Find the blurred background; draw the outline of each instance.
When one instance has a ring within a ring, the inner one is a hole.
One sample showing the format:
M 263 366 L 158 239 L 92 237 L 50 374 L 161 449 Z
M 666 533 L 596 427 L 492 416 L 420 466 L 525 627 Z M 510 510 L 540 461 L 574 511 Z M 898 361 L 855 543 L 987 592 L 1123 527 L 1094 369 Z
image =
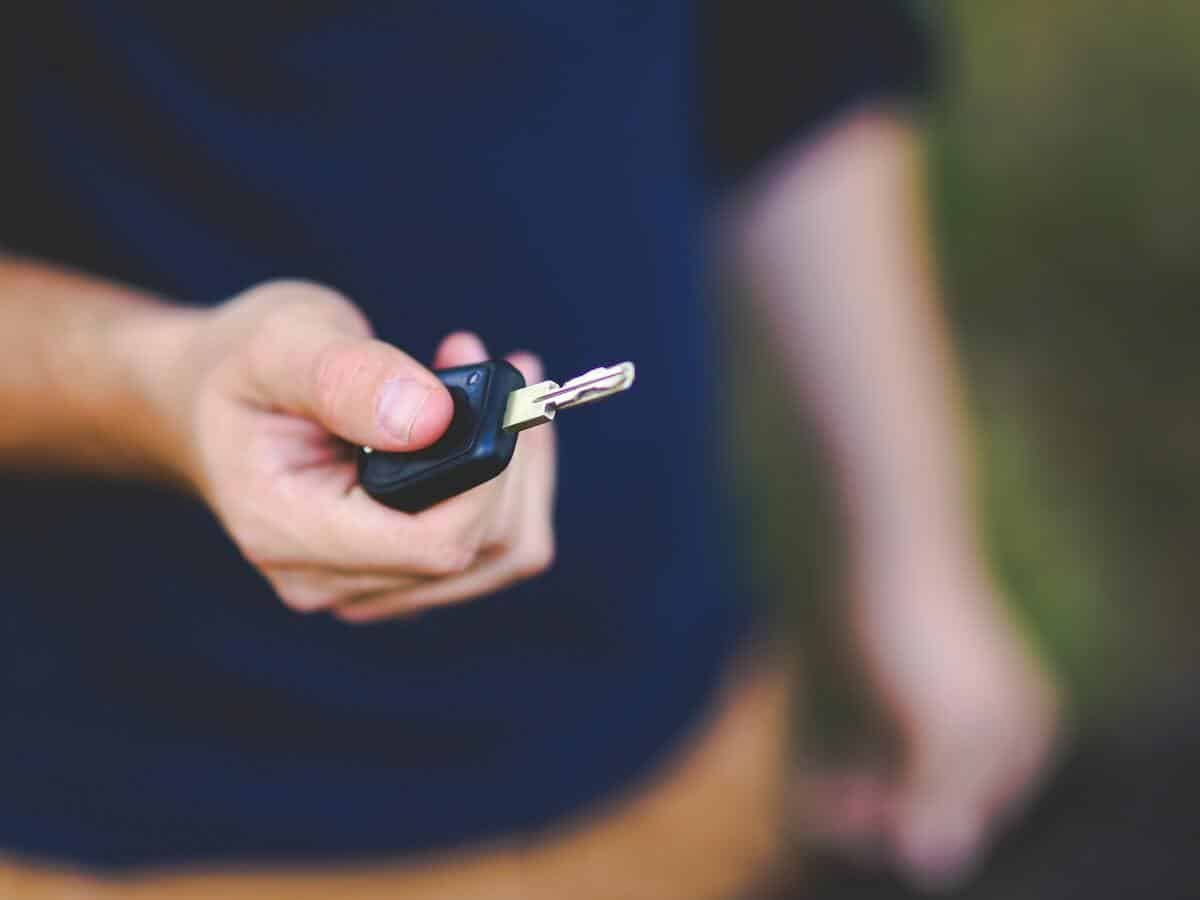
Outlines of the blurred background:
M 995 566 L 1019 613 L 1068 688 L 1077 739 L 1056 788 L 1031 815 L 1023 850 L 1002 847 L 993 866 L 1043 871 L 1054 859 L 1029 855 L 1053 840 L 1083 841 L 1086 831 L 1114 826 L 1094 804 L 1080 808 L 1081 797 L 1114 794 L 1112 816 L 1138 820 L 1129 810 L 1175 776 L 1170 760 L 1196 743 L 1200 685 L 1200 365 L 1196 345 L 1200 310 L 1200 7 L 1192 0 L 1134 3 L 1112 0 L 977 0 L 923 7 L 941 41 L 944 77 L 929 109 L 930 175 L 949 310 L 968 374 L 982 504 Z M 744 391 L 743 447 L 758 475 L 741 484 L 754 524 L 753 558 L 785 627 L 801 635 L 806 649 L 807 738 L 831 754 L 874 734 L 876 726 L 839 649 L 839 536 L 829 511 L 823 466 L 802 424 L 785 420 L 761 392 Z M 1194 813 L 1159 806 L 1144 812 L 1150 827 L 1184 829 L 1194 848 L 1200 836 Z M 741 386 L 772 378 L 771 362 L 741 354 Z M 986 872 L 967 894 L 986 896 L 1002 873 Z M 1093 832 L 1089 859 L 1094 870 L 1105 845 Z M 901 887 L 881 884 L 879 896 L 898 896 Z M 859 878 L 853 896 L 875 896 Z M 1200 896 L 1200 877 L 1194 891 L 1149 896 Z

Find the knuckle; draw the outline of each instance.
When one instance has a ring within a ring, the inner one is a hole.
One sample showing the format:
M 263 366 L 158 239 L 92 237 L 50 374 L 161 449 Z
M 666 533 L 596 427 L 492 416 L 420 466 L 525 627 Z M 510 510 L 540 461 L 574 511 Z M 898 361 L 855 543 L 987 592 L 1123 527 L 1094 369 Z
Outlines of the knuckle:
M 423 563 L 428 573 L 435 576 L 441 577 L 460 574 L 470 567 L 478 552 L 477 547 L 462 542 L 445 542 L 430 548 L 426 553 Z
M 367 335 L 372 331 L 364 313 L 351 301 L 335 289 L 317 282 L 300 279 L 278 279 L 261 283 L 238 296 L 238 307 L 256 320 L 260 331 L 270 334 L 301 321 L 327 323 L 349 333 Z
M 409 619 L 415 619 L 434 611 L 464 604 L 466 598 L 458 597 L 436 597 L 432 598 L 421 598 L 411 602 L 403 617 Z
M 455 536 L 438 535 L 429 535 L 414 555 L 412 567 L 415 574 L 437 577 L 442 577 L 458 574 L 466 570 L 473 562 L 477 553 L 477 548 Z
M 365 611 L 361 609 L 356 609 L 353 604 L 338 607 L 330 611 L 331 616 L 342 623 L 350 625 L 367 625 L 372 624 L 384 618 L 384 614 L 377 611 Z
M 259 570 L 274 584 L 276 579 L 288 584 L 298 576 L 288 571 L 289 542 L 285 533 L 281 532 L 277 519 L 268 512 L 271 505 L 261 500 L 264 495 L 252 485 L 236 479 L 231 482 L 226 478 L 226 483 L 217 489 L 214 504 L 224 527 L 242 555 L 250 564 Z
M 292 282 L 291 294 L 293 298 L 291 302 L 295 304 L 299 311 L 321 321 L 326 322 L 348 332 L 365 336 L 371 332 L 371 328 L 364 312 L 350 300 L 339 292 L 326 286 L 310 282 Z
M 428 533 L 428 543 L 424 549 L 424 563 L 428 568 L 430 574 L 440 576 L 458 574 L 466 570 L 476 559 L 483 547 L 483 523 L 476 515 L 441 522 L 438 527 Z
M 481 523 L 474 527 L 461 533 L 454 542 L 455 547 L 470 561 L 474 560 L 485 547 L 484 530 Z
M 237 520 L 227 517 L 225 524 L 227 532 L 243 558 L 263 575 L 277 591 L 283 582 L 283 578 L 274 574 L 274 570 L 280 563 L 278 555 L 270 545 L 270 542 L 262 540 Z
M 339 598 L 331 595 L 326 591 L 314 586 L 305 586 L 297 584 L 288 586 L 282 589 L 276 588 L 276 592 L 285 606 L 294 612 L 305 614 L 313 613 L 332 608 L 338 603 Z
M 334 608 L 342 599 L 316 578 L 308 574 L 283 571 L 268 571 L 264 574 L 277 596 L 286 608 L 299 614 L 309 614 Z
M 405 597 L 402 602 L 393 607 L 389 614 L 389 618 L 411 620 L 419 618 L 432 610 L 454 604 L 455 600 L 432 597 L 426 597 L 416 596 L 414 597 Z
M 292 313 L 308 311 L 318 312 L 331 311 L 352 306 L 346 298 L 333 288 L 315 281 L 295 278 L 281 278 L 268 281 L 254 289 L 254 293 L 265 298 L 274 306 L 285 307 Z
M 276 562 L 272 553 L 256 544 L 242 541 L 234 534 L 234 540 L 245 560 L 254 568 L 263 573 L 269 573 L 272 567 Z M 267 574 L 268 579 L 278 592 L 278 586 L 275 580 L 271 575 Z
M 333 617 L 347 624 L 370 624 L 385 620 L 409 619 L 419 616 L 423 610 L 419 604 L 409 601 L 403 593 L 393 593 L 353 599 L 340 604 L 330 612 Z
M 543 574 L 552 567 L 555 557 L 555 547 L 553 539 L 547 535 L 527 542 L 518 552 L 517 565 L 517 574 L 523 578 L 531 578 Z
M 331 615 L 341 622 L 349 624 L 366 624 L 376 621 L 383 616 L 374 604 L 368 606 L 362 601 L 352 601 L 340 605 L 331 610 Z

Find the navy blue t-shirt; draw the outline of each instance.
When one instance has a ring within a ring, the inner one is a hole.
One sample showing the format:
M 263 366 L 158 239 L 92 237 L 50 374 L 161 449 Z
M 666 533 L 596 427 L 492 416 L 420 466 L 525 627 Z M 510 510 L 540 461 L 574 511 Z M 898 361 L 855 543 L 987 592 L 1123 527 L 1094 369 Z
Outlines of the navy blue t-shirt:
M 766 151 L 857 96 L 906 84 L 920 69 L 919 45 L 903 16 L 879 1 L 795 3 L 791 35 L 725 9 L 702 22 L 683 0 L 645 2 L 243 3 L 235 7 L 144 2 L 50 3 L 6 11 L 0 24 L 0 245 L 138 285 L 190 304 L 214 304 L 266 278 L 303 277 L 332 284 L 364 307 L 379 335 L 426 359 L 449 330 L 478 330 L 494 351 L 532 348 L 557 376 L 628 357 L 639 365 L 636 389 L 560 428 L 559 559 L 550 574 L 494 596 L 368 629 L 287 611 L 194 499 L 135 483 L 59 477 L 0 479 L 0 850 L 99 865 L 230 859 L 339 857 L 414 851 L 545 825 L 649 770 L 702 711 L 747 619 L 711 461 L 716 421 L 707 384 L 714 371 L 701 285 L 700 221 L 711 177 L 747 172 Z

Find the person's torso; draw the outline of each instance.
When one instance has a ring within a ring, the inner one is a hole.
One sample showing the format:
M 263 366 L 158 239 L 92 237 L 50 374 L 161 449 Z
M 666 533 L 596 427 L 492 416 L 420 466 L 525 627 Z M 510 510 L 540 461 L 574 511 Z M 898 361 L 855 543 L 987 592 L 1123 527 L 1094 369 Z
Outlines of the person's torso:
M 440 336 L 462 327 L 478 331 L 495 353 L 525 347 L 542 355 L 552 378 L 625 358 L 637 361 L 638 384 L 617 402 L 572 416 L 560 426 L 559 559 L 551 574 L 500 595 L 365 630 L 286 611 L 199 505 L 153 488 L 56 478 L 0 480 L 3 538 L 0 548 L 0 847 L 97 863 L 386 852 L 439 845 L 541 824 L 604 792 L 644 767 L 704 702 L 740 622 L 715 519 L 705 311 L 699 306 L 690 3 L 456 2 L 435 4 L 242 4 L 233 15 L 190 4 L 80 4 L 64 11 L 20 12 L 0 42 L 6 138 L 0 144 L 0 245 L 122 279 L 186 302 L 213 304 L 269 277 L 306 277 L 338 287 L 366 310 L 380 336 L 427 360 Z

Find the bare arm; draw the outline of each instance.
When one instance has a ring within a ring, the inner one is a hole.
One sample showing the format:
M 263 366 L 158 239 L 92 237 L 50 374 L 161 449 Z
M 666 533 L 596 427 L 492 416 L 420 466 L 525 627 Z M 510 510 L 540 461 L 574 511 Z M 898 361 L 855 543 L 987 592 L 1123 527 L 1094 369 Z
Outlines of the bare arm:
M 183 308 L 167 306 L 142 293 L 110 283 L 23 260 L 0 256 L 0 410 L 0 466 L 32 470 L 71 469 L 114 475 L 158 476 L 183 481 L 186 475 L 179 447 L 159 421 L 151 397 L 156 381 L 164 381 L 175 368 L 172 361 L 182 356 L 182 344 L 196 314 Z
M 1037 662 L 1027 651 L 990 580 L 973 519 L 971 473 L 958 371 L 939 307 L 924 207 L 920 140 L 911 126 L 885 110 L 866 109 L 834 125 L 817 141 L 782 158 L 743 197 L 733 228 L 743 270 L 796 389 L 814 416 L 830 452 L 850 543 L 851 622 L 868 674 L 899 727 L 906 753 L 896 773 L 876 773 L 869 813 L 859 797 L 855 828 L 882 833 L 901 865 L 920 879 L 945 880 L 960 874 L 983 844 L 994 820 L 1024 792 L 1048 752 L 1054 720 L 1053 690 Z
M 921 195 L 921 155 L 913 129 L 884 112 L 863 113 L 839 126 L 824 139 L 781 162 L 747 201 L 741 238 L 752 294 L 770 325 L 797 392 L 806 401 L 829 445 L 846 511 L 855 558 L 885 578 L 916 557 L 936 553 L 948 560 L 969 560 L 975 553 L 962 409 L 957 372 L 938 304 Z
M 105 476 L 148 477 L 184 485 L 210 506 L 243 553 L 291 608 L 304 612 L 327 610 L 348 621 L 364 622 L 487 594 L 546 569 L 552 555 L 553 435 L 549 427 L 523 439 L 511 465 L 498 479 L 411 516 L 379 506 L 358 487 L 349 442 L 387 450 L 415 450 L 434 442 L 446 428 L 454 410 L 449 394 L 432 373 L 398 349 L 372 338 L 368 324 L 356 306 L 330 289 L 304 282 L 272 282 L 249 290 L 210 310 L 187 309 L 93 278 L 10 257 L 0 262 L 0 468 L 22 471 L 78 471 Z M 481 361 L 489 354 L 475 335 L 457 334 L 444 340 L 437 362 L 442 367 Z M 540 363 L 526 353 L 510 357 L 533 382 L 540 379 Z

